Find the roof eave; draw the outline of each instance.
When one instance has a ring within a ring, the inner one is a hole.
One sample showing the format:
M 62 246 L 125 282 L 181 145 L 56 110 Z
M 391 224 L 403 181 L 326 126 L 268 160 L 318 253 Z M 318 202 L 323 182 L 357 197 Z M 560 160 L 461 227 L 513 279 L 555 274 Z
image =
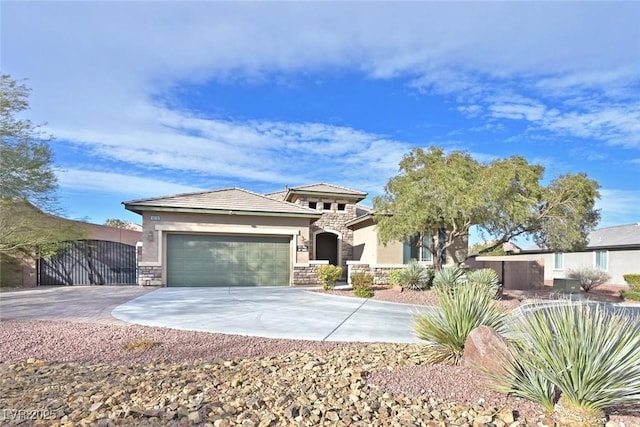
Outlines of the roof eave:
M 284 200 L 290 201 L 290 197 L 294 195 L 298 195 L 332 197 L 339 199 L 341 198 L 346 199 L 355 199 L 356 203 L 362 201 L 367 197 L 367 193 L 354 193 L 334 192 L 330 192 L 307 190 L 303 190 L 289 189 L 286 194 Z
M 200 213 L 216 215 L 231 215 L 254 216 L 285 217 L 293 217 L 317 219 L 321 217 L 322 213 L 302 212 L 298 213 L 290 212 L 262 211 L 241 210 L 235 209 L 226 210 L 222 209 L 191 208 L 177 207 L 168 207 L 145 205 L 131 205 L 124 203 L 125 209 L 140 214 L 146 211 L 170 212 L 193 213 Z

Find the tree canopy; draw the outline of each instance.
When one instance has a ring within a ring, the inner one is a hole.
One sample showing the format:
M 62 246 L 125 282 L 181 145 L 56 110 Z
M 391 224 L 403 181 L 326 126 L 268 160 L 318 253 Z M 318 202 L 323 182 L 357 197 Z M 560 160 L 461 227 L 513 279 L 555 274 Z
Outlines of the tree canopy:
M 83 232 L 75 223 L 43 212 L 43 210 L 51 211 L 55 208 L 57 181 L 52 164 L 52 155 L 49 145 L 49 138 L 44 136 L 37 126 L 27 119 L 19 118 L 18 115 L 28 109 L 29 88 L 5 74 L 0 74 L 0 252 L 9 254 L 48 255 L 53 254 L 61 241 L 82 238 Z
M 114 218 L 109 218 L 105 220 L 104 225 L 115 228 L 126 229 L 128 229 L 133 230 L 134 228 L 131 223 L 128 222 L 120 219 Z
M 49 138 L 44 136 L 37 125 L 33 124 L 30 120 L 19 118 L 18 114 L 28 109 L 28 98 L 31 91 L 24 83 L 20 83 L 5 74 L 0 74 L 0 197 L 4 199 L 26 200 L 42 209 L 48 209 L 52 207 L 55 200 L 55 191 L 57 187 L 57 180 L 52 165 L 52 155 L 49 145 Z
M 517 236 L 529 236 L 541 247 L 559 251 L 577 250 L 586 246 L 588 233 L 595 227 L 599 219 L 599 212 L 593 208 L 599 195 L 599 184 L 582 173 L 563 175 L 555 178 L 546 186 L 542 184 L 544 166 L 530 164 L 520 155 L 484 163 L 479 162 L 466 152 L 454 151 L 447 154 L 440 147 L 432 147 L 427 150 L 417 148 L 405 155 L 399 165 L 400 173 L 387 182 L 384 195 L 373 199 L 379 236 L 382 243 L 398 240 L 409 241 L 412 237 L 429 235 L 433 241 L 430 247 L 436 268 L 440 268 L 441 255 L 460 238 L 467 237 L 472 226 L 477 226 L 484 237 L 490 237 L 493 243 L 481 251 L 488 252 Z

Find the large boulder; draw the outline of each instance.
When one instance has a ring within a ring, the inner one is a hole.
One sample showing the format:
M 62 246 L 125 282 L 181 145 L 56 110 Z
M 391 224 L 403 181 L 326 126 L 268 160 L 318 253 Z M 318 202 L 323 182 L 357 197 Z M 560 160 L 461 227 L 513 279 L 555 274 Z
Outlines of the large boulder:
M 512 356 L 509 350 L 507 341 L 492 328 L 487 326 L 479 326 L 470 333 L 465 342 L 464 352 L 460 364 L 461 366 L 468 367 L 484 377 L 490 382 L 496 384 L 500 383 L 492 377 L 495 375 L 504 376 L 506 372 L 502 365 L 504 360 L 512 360 Z

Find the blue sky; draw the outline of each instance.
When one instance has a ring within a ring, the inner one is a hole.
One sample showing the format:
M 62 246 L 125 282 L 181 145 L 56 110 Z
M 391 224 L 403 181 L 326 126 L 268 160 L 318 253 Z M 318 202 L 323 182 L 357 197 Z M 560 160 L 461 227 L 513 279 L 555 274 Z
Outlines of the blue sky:
M 328 182 L 369 192 L 370 197 L 381 194 L 403 154 L 415 147 L 441 146 L 448 150 L 465 149 L 482 161 L 518 154 L 546 167 L 546 178 L 583 171 L 601 184 L 602 226 L 640 222 L 640 2 L 206 2 L 58 2 L 2 1 L 1 8 L 1 71 L 23 79 L 33 89 L 28 117 L 52 134 L 61 205 L 68 216 L 101 223 L 108 217 L 140 222 L 139 216 L 124 210 L 122 200 L 233 186 L 264 192 L 315 182 Z

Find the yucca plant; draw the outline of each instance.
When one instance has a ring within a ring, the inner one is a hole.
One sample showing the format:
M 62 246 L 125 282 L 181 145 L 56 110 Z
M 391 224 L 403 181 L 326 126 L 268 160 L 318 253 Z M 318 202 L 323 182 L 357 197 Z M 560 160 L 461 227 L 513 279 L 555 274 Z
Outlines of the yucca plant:
M 554 408 L 557 419 L 563 425 L 586 426 L 602 426 L 606 419 L 604 410 L 611 406 L 640 405 L 640 318 L 607 312 L 603 306 L 578 303 L 534 308 L 515 321 L 513 327 L 518 339 L 514 342 L 513 355 L 520 370 L 520 377 L 512 377 L 510 386 L 513 393 L 539 402 L 549 409 L 549 398 L 552 388 L 546 388 L 550 394 L 539 396 L 531 392 L 531 378 L 534 374 L 541 385 L 548 387 L 552 384 L 562 393 Z
M 432 281 L 431 270 L 422 266 L 415 260 L 411 260 L 409 264 L 400 272 L 400 285 L 404 288 L 412 290 L 421 290 L 429 288 Z
M 473 270 L 466 273 L 466 279 L 468 283 L 472 283 L 480 286 L 484 286 L 491 295 L 495 297 L 497 294 L 500 287 L 500 282 L 499 278 L 497 274 L 494 269 L 488 268 Z
M 422 315 L 416 319 L 414 326 L 415 333 L 418 338 L 426 341 L 428 357 L 434 363 L 458 364 L 463 354 L 465 341 L 472 330 L 482 325 L 489 326 L 499 331 L 503 329 L 506 314 L 502 313 L 491 296 L 480 286 L 471 285 L 467 286 L 460 286 L 454 293 L 444 286 L 435 290 L 439 299 L 440 309 L 434 309 Z
M 464 271 L 458 267 L 454 266 L 450 267 L 444 268 L 436 272 L 433 279 L 433 287 L 435 291 L 439 291 L 446 290 L 452 291 L 456 289 L 460 284 L 466 283 L 466 276 Z

